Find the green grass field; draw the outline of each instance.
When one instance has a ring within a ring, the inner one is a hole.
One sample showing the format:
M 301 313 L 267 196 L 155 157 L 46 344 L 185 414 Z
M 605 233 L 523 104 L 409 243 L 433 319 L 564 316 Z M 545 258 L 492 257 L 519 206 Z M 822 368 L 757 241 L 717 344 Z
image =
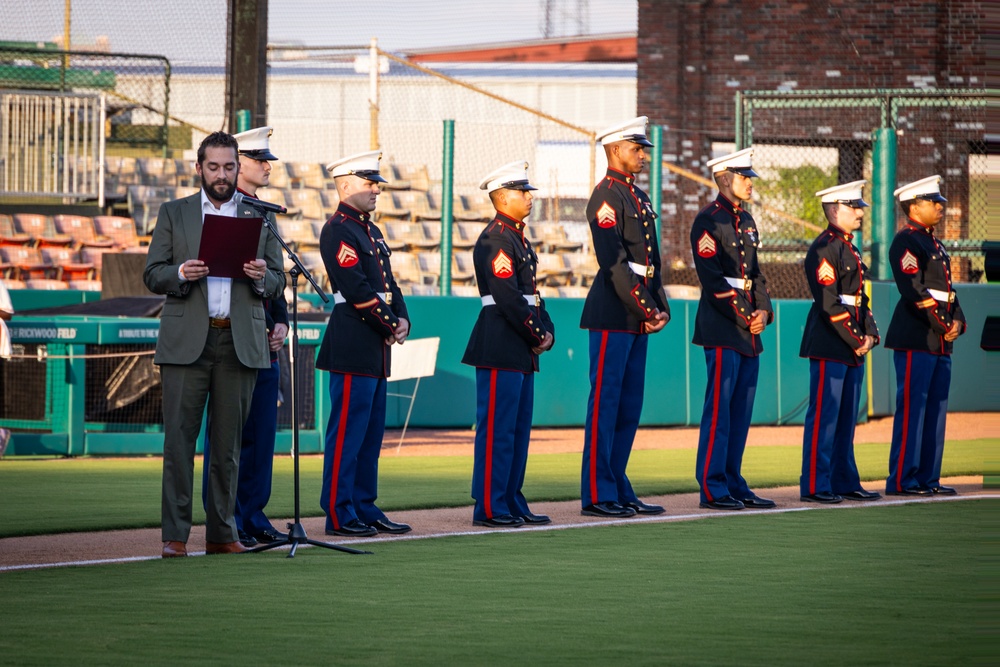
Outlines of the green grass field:
M 719 515 L 710 520 L 484 535 L 380 544 L 375 555 L 358 557 L 303 547 L 294 560 L 274 551 L 252 557 L 202 558 L 0 573 L 0 665 L 98 664 L 102 665 L 219 664 L 250 661 L 316 665 L 955 665 L 996 664 L 996 595 L 986 582 L 995 575 L 997 500 L 958 501 L 761 515 Z
M 160 514 L 161 461 L 157 458 L 135 459 L 88 459 L 0 460 L 0 487 L 4 498 L 0 506 L 0 537 L 24 535 L 159 526 Z M 403 457 L 383 456 L 380 468 L 380 506 L 386 510 L 463 506 L 470 504 L 471 456 Z M 634 451 L 630 461 L 629 476 L 641 496 L 697 491 L 693 474 L 696 452 L 692 449 Z M 531 455 L 524 491 L 530 501 L 579 499 L 580 454 Z M 798 484 L 802 450 L 796 445 L 748 448 L 742 472 L 755 489 Z M 986 451 L 997 451 L 999 439 L 947 442 L 942 470 L 945 475 L 983 475 Z M 269 515 L 276 518 L 293 515 L 292 464 L 288 457 L 276 459 Z M 888 444 L 857 445 L 856 456 L 861 475 L 875 491 L 883 489 L 888 457 Z M 304 457 L 301 462 L 302 516 L 321 516 L 318 502 L 322 464 L 320 457 Z M 195 522 L 204 522 L 200 502 L 194 503 Z M 194 493 L 200 500 L 200 466 Z

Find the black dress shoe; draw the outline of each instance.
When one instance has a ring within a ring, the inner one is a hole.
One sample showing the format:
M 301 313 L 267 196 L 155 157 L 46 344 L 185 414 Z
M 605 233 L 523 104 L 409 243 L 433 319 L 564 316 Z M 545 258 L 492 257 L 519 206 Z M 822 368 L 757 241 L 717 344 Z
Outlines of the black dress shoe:
M 708 502 L 701 502 L 698 507 L 721 510 L 741 510 L 745 508 L 745 505 L 740 501 L 735 499 L 731 496 L 728 495 Z
M 951 487 L 939 485 L 935 487 L 926 487 L 935 495 L 956 495 L 958 494 L 957 490 Z
M 257 542 L 264 544 L 269 544 L 287 539 L 287 534 L 272 528 L 260 532 L 253 535 Z
M 800 496 L 800 501 L 805 502 L 812 502 L 824 504 L 836 504 L 843 501 L 843 497 L 829 492 L 819 492 L 819 493 L 804 495 Z
M 364 537 L 376 535 L 378 530 L 356 519 L 354 519 L 343 525 L 338 529 L 326 530 L 327 535 L 358 537 Z
M 768 509 L 776 507 L 776 503 L 772 500 L 759 497 L 754 494 L 740 500 L 746 508 L 759 509 Z
M 473 520 L 473 525 L 476 526 L 500 528 L 508 528 L 519 527 L 525 525 L 524 519 L 512 516 L 508 514 L 504 514 L 490 518 L 479 520 Z
M 245 547 L 249 549 L 254 547 L 258 544 L 258 540 L 244 532 L 243 530 L 238 530 L 238 541 Z
M 529 512 L 520 517 L 526 524 L 533 525 L 543 525 L 551 523 L 550 517 L 546 515 L 539 515 Z
M 624 506 L 612 501 L 605 501 L 586 506 L 581 511 L 581 515 L 611 518 L 624 518 L 633 516 L 637 513 L 633 508 Z
M 666 509 L 662 506 L 645 503 L 637 499 L 638 500 L 621 503 L 623 507 L 630 508 L 638 514 L 657 515 L 664 513 Z
M 409 532 L 412 530 L 410 525 L 391 521 L 385 518 L 371 522 L 369 525 L 379 533 L 390 534 L 401 534 Z
M 871 501 L 880 499 L 882 497 L 880 493 L 872 491 L 869 491 L 862 489 L 839 494 L 846 500 L 859 501 Z
M 933 494 L 932 490 L 928 488 L 912 487 L 911 488 L 907 488 L 897 491 L 886 491 L 886 496 L 928 496 Z

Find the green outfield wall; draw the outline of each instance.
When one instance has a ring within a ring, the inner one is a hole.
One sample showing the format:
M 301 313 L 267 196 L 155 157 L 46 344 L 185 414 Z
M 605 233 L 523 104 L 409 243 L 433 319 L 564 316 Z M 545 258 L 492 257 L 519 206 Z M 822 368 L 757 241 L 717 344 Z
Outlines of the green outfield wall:
M 49 358 L 45 363 L 45 395 L 31 398 L 45 403 L 44 420 L 0 418 L 0 425 L 16 429 L 7 454 L 116 455 L 157 454 L 162 451 L 162 424 L 105 424 L 85 421 L 86 351 L 106 345 L 154 345 L 158 331 L 158 320 L 134 318 L 17 316 L 10 324 L 14 343 L 44 344 Z M 407 301 L 412 321 L 412 338 L 440 337 L 435 376 L 421 379 L 409 427 L 473 428 L 475 413 L 475 371 L 460 361 L 479 308 L 479 300 L 455 297 L 409 297 Z M 700 419 L 706 380 L 704 350 L 690 344 L 697 301 L 672 300 L 670 325 L 650 338 L 644 406 L 641 421 L 643 425 L 694 426 Z M 588 333 L 578 327 L 583 300 L 554 299 L 546 303 L 556 328 L 556 346 L 541 357 L 541 372 L 536 376 L 534 425 L 538 427 L 580 427 L 584 422 L 589 389 Z M 802 424 L 808 399 L 808 362 L 797 355 L 810 302 L 802 300 L 775 300 L 775 322 L 766 329 L 753 422 L 766 425 Z M 985 391 L 986 379 L 1000 377 L 1000 354 L 984 352 L 978 345 L 986 315 L 1000 315 L 1000 285 L 960 285 L 959 291 L 969 330 L 956 344 L 950 402 L 951 412 L 1000 411 L 997 391 Z M 869 392 L 858 417 L 891 415 L 894 410 L 895 380 L 890 351 L 878 347 L 871 355 Z M 315 371 L 303 382 L 312 413 L 299 432 L 302 453 L 321 452 L 329 404 L 326 373 Z M 884 335 L 898 296 L 893 284 L 876 283 L 871 290 L 876 318 Z M 300 342 L 304 354 L 314 355 L 326 325 L 310 322 L 300 324 Z M 409 405 L 408 398 L 389 397 L 387 427 L 402 427 Z M 14 306 L 19 312 L 38 306 L 35 292 L 14 292 Z M 48 295 L 40 298 L 46 307 L 87 298 L 63 292 L 62 300 Z M 414 379 L 389 384 L 391 392 L 413 393 Z M 278 432 L 278 451 L 289 451 L 292 440 L 289 429 Z M 2 390 L 17 391 L 8 381 Z

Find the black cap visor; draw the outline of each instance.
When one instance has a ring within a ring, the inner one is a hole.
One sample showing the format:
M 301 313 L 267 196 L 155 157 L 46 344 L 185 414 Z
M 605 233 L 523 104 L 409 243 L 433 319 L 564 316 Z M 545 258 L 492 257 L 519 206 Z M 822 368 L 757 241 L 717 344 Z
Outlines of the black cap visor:
M 502 184 L 502 188 L 506 189 L 526 191 L 533 191 L 538 189 L 533 186 L 526 180 L 520 180 L 518 181 L 513 181 Z
M 918 195 L 914 198 L 924 200 L 941 203 L 946 203 L 948 200 L 939 193 L 931 193 L 927 194 Z
M 353 175 L 370 181 L 382 183 L 386 183 L 389 182 L 380 175 L 379 171 L 373 170 L 357 170 L 352 172 Z
M 652 147 L 655 145 L 649 141 L 645 135 L 632 135 L 630 136 L 623 137 L 623 139 L 642 146 L 647 147 Z
M 243 150 L 239 151 L 239 154 L 258 161 L 276 161 L 280 159 L 274 155 L 267 149 L 256 149 L 254 150 Z
M 727 171 L 745 176 L 746 177 L 760 177 L 751 167 L 729 167 Z

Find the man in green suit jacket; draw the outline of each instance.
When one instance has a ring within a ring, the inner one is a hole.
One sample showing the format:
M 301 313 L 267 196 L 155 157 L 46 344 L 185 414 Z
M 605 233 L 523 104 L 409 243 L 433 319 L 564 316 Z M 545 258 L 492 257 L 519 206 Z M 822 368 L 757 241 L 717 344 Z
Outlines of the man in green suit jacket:
M 238 541 L 234 515 L 242 427 L 247 418 L 258 369 L 270 367 L 263 299 L 279 296 L 285 283 L 279 244 L 265 228 L 260 230 L 256 259 L 243 264 L 244 277 L 236 279 L 213 276 L 210 267 L 198 259 L 205 213 L 241 218 L 261 217 L 251 207 L 232 201 L 239 167 L 237 141 L 229 134 L 217 132 L 206 137 L 199 148 L 196 169 L 202 180 L 201 193 L 162 204 L 150 244 L 143 281 L 152 292 L 166 295 L 154 361 L 161 369 L 165 436 L 162 499 L 163 558 L 187 555 L 186 545 L 191 529 L 194 454 L 206 404 L 209 408 L 208 427 L 212 445 L 206 507 L 206 553 L 237 553 L 245 550 Z

